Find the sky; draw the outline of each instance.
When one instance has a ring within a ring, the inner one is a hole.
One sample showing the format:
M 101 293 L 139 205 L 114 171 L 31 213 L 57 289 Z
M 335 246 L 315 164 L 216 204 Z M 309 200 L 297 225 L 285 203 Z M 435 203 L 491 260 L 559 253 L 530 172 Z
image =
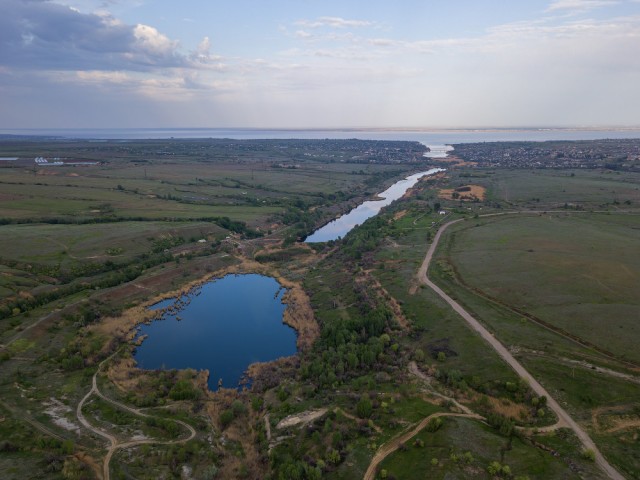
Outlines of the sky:
M 382 128 L 596 127 L 640 126 L 640 0 L 246 0 L 0 0 L 0 128 L 301 128 L 377 127 Z

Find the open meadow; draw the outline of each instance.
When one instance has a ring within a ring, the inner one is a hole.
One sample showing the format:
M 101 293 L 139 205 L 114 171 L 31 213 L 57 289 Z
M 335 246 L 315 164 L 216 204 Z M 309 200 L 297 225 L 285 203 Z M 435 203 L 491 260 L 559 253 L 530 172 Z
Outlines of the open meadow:
M 492 169 L 462 169 L 451 173 L 446 186 L 474 183 L 487 187 L 487 199 L 483 202 L 450 202 L 448 207 L 473 211 L 465 221 L 452 226 L 443 237 L 430 275 L 488 327 L 520 360 L 592 433 L 605 452 L 630 479 L 639 476 L 637 432 L 640 389 L 638 342 L 640 338 L 640 286 L 638 255 L 640 221 L 638 196 L 640 180 L 635 172 Z M 607 418 L 609 428 L 602 428 L 601 416 Z
M 18 163 L 0 168 L 0 314 L 0 405 L 1 423 L 0 464 L 14 479 L 36 470 L 45 478 L 109 478 L 180 477 L 186 465 L 196 478 L 422 478 L 427 471 L 432 478 L 605 478 L 576 436 L 559 422 L 553 410 L 437 293 L 418 281 L 418 271 L 439 227 L 460 218 L 441 238 L 429 276 L 485 325 L 590 435 L 607 459 L 628 478 L 639 478 L 640 379 L 637 354 L 639 294 L 637 173 L 588 170 L 485 168 L 449 165 L 446 172 L 423 179 L 403 197 L 338 240 L 314 244 L 301 243 L 309 232 L 412 172 L 428 167 L 414 144 L 316 142 L 154 141 L 96 145 L 87 143 L 10 145 L 2 155 L 21 157 Z M 206 371 L 136 368 L 135 324 L 153 316 L 145 307 L 167 296 L 182 297 L 193 286 L 231 271 L 275 276 L 287 288 L 285 320 L 299 329 L 299 354 L 252 367 L 250 389 L 208 391 Z M 96 161 L 96 165 L 35 167 L 28 158 L 47 146 L 60 158 Z

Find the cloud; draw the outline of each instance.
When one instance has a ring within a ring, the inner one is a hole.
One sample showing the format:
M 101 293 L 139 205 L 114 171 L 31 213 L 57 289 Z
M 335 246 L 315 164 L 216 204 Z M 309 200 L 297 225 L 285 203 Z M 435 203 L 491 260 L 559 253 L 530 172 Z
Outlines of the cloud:
M 615 5 L 620 2 L 616 0 L 555 0 L 545 11 L 550 12 L 568 10 L 576 12 L 581 12 L 597 8 Z
M 306 39 L 313 37 L 313 34 L 304 30 L 297 30 L 294 35 L 299 38 Z
M 308 28 L 319 28 L 323 27 L 338 28 L 363 27 L 374 26 L 374 21 L 346 19 L 338 17 L 323 16 L 313 21 L 309 20 L 300 20 L 296 22 L 296 25 Z
M 196 52 L 197 63 L 192 61 L 193 56 L 182 52 L 178 41 L 169 38 L 151 26 L 142 24 L 130 25 L 124 23 L 105 12 L 93 13 L 83 13 L 74 8 L 45 0 L 3 0 L 3 13 L 0 17 L 0 65 L 29 70 L 106 70 L 151 71 L 158 68 L 192 68 L 215 59 L 209 54 L 204 55 L 201 51 Z
M 214 68 L 220 70 L 224 69 L 224 65 L 220 62 L 222 57 L 211 53 L 211 43 L 209 37 L 204 37 L 195 50 L 190 54 L 189 58 L 194 65 L 206 66 L 210 68 Z

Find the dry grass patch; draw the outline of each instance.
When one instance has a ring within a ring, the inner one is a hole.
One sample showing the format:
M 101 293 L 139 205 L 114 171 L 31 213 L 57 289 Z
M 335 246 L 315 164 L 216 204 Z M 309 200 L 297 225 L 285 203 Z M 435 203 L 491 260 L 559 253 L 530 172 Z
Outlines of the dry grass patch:
M 451 189 L 441 189 L 438 194 L 439 198 L 449 200 L 472 201 L 484 201 L 486 193 L 486 188 L 478 185 L 466 185 Z
M 523 405 L 515 403 L 508 399 L 502 398 L 488 397 L 488 399 L 492 409 L 497 413 L 505 417 L 511 418 L 519 421 L 528 419 L 530 415 L 529 410 Z
M 407 210 L 403 210 L 394 214 L 394 220 L 398 220 L 402 218 L 407 214 Z

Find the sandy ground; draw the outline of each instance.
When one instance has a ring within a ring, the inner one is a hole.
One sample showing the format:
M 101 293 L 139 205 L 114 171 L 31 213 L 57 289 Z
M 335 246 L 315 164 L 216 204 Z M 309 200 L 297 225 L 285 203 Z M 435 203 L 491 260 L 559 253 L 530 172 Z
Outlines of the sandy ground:
M 51 397 L 49 401 L 42 403 L 47 408 L 43 411 L 50 416 L 54 424 L 66 430 L 73 432 L 78 435 L 80 434 L 80 425 L 68 419 L 72 416 L 73 412 L 71 408 L 53 397 Z
M 276 425 L 276 429 L 280 429 L 287 428 L 298 425 L 303 424 L 303 425 L 311 422 L 323 416 L 329 410 L 323 407 L 322 409 L 306 411 L 301 413 L 295 414 L 288 416 L 283 419 Z

